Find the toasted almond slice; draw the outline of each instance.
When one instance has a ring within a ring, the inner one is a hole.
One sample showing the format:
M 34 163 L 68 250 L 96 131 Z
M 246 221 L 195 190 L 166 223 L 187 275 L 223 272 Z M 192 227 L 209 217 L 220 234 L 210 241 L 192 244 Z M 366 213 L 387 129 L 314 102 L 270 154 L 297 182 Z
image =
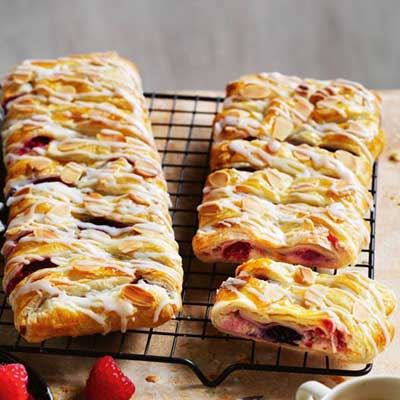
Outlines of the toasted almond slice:
M 122 292 L 122 296 L 127 299 L 136 306 L 140 307 L 149 308 L 153 307 L 155 302 L 154 296 L 149 292 L 145 290 L 137 285 L 131 284 L 133 285 L 128 285 L 123 288 Z
M 359 322 L 365 322 L 369 320 L 370 318 L 370 312 L 368 309 L 368 307 L 359 300 L 356 300 L 353 306 L 353 315 L 355 319 Z
M 259 211 L 260 205 L 255 199 L 249 197 L 245 197 L 241 202 L 241 208 L 245 211 L 253 213 L 257 213 Z
M 273 137 L 283 141 L 289 136 L 292 131 L 293 127 L 293 123 L 289 120 L 286 118 L 282 116 L 277 116 L 279 117 L 276 117 L 273 129 Z
M 269 169 L 271 170 L 266 170 L 265 169 L 264 174 L 267 180 L 273 188 L 280 188 L 284 186 L 284 184 L 286 176 L 275 171 L 276 170 Z
M 304 267 L 300 266 L 301 267 L 298 267 L 293 276 L 294 280 L 298 283 L 307 285 L 311 285 L 316 282 L 315 281 L 315 275 L 311 269 L 309 268 Z
M 305 305 L 310 306 L 315 306 L 320 307 L 324 305 L 324 300 L 327 293 L 327 289 L 323 286 L 319 285 L 313 285 L 315 286 L 310 286 L 310 287 L 304 294 L 304 299 Z
M 211 186 L 216 187 L 223 187 L 228 185 L 230 181 L 230 176 L 228 172 L 223 170 L 219 170 L 209 175 L 208 180 Z
M 32 170 L 41 171 L 45 170 L 51 163 L 52 162 L 48 159 L 46 158 L 42 158 L 36 157 L 29 160 L 29 166 L 30 166 Z
M 158 175 L 158 172 L 155 167 L 151 162 L 149 162 L 142 160 L 136 160 L 135 163 L 134 168 L 134 172 L 144 177 L 154 177 Z
M 313 106 L 305 97 L 301 96 L 296 96 L 294 100 L 295 100 L 295 107 L 294 107 L 297 112 L 301 114 L 304 120 L 307 120 L 314 108 Z
M 66 141 L 67 142 L 63 142 L 59 143 L 58 148 L 61 151 L 69 151 L 74 150 L 80 147 L 81 147 L 81 143 L 72 142 Z
M 125 254 L 137 251 L 138 250 L 143 247 L 143 243 L 139 241 L 133 240 L 123 240 L 118 246 L 118 250 L 119 250 L 124 254 Z
M 60 85 L 57 89 L 59 92 L 67 94 L 75 94 L 76 92 L 76 90 L 74 86 L 70 85 Z
M 278 301 L 283 298 L 286 294 L 284 290 L 279 286 L 276 284 L 270 283 L 266 285 L 266 286 L 262 293 L 265 298 L 267 299 L 268 303 L 273 303 Z
M 201 205 L 200 205 L 198 209 L 201 214 L 206 215 L 213 215 L 219 212 L 221 208 L 220 207 L 217 203 L 205 203 Z
M 84 169 L 82 166 L 74 162 L 69 162 L 71 163 L 66 164 L 62 170 L 60 176 L 62 181 L 68 184 L 74 184 L 78 182 L 83 173 Z
M 145 199 L 141 197 L 137 194 L 131 191 L 131 192 L 128 193 L 127 196 L 129 198 L 137 204 L 144 205 L 146 205 L 147 206 L 151 204 Z
M 309 155 L 305 154 L 306 153 L 299 151 L 295 150 L 294 149 L 293 154 L 299 161 L 306 161 L 310 160 L 310 159 Z
M 271 90 L 267 87 L 260 84 L 249 83 L 251 84 L 246 84 L 244 87 L 240 88 L 240 94 L 244 97 L 252 98 L 255 99 L 259 99 L 266 98 L 271 94 Z
M 64 216 L 69 215 L 70 211 L 70 209 L 68 205 L 66 204 L 60 204 L 51 208 L 51 213 L 60 216 Z
M 57 234 L 51 230 L 43 228 L 35 228 L 34 231 L 34 235 L 35 237 L 44 238 L 57 238 Z

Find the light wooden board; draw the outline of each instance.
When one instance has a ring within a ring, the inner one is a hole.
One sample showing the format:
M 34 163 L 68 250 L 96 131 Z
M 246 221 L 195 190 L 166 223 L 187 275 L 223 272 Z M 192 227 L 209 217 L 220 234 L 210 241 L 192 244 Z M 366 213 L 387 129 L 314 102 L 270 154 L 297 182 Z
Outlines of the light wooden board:
M 266 400 L 285 400 L 293 399 L 296 389 L 302 382 L 311 379 L 317 379 L 332 386 L 341 381 L 338 377 L 323 377 L 262 372 L 239 372 L 232 374 L 219 388 L 208 388 L 201 385 L 194 374 L 186 367 L 161 364 L 129 361 L 120 363 L 126 374 L 132 378 L 137 387 L 136 399 L 233 399 L 254 395 L 264 395 Z M 400 254 L 400 164 L 389 161 L 389 156 L 393 150 L 400 149 L 400 91 L 386 91 L 382 93 L 384 112 L 383 124 L 387 137 L 387 144 L 379 163 L 377 223 L 377 239 L 376 278 L 394 288 L 400 299 L 400 268 L 398 258 Z M 50 384 L 57 400 L 81 399 L 79 393 L 83 386 L 93 360 L 80 358 L 33 355 L 20 355 L 19 356 L 32 364 Z M 398 334 L 394 341 L 386 352 L 376 359 L 371 375 L 386 374 L 400 375 L 400 342 Z M 157 383 L 146 382 L 145 377 L 152 374 L 160 378 Z M 394 320 L 399 332 L 400 324 L 399 312 L 395 312 Z M 201 94 L 221 95 L 221 93 L 209 92 L 201 92 Z M 177 113 L 175 122 L 179 122 L 180 117 Z

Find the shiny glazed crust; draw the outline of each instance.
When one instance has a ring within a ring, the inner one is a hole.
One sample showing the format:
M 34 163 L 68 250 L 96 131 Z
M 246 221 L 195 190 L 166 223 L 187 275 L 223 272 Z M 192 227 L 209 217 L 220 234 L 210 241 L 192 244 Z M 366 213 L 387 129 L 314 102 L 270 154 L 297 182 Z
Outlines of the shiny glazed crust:
M 278 74 L 261 74 L 246 76 L 228 85 L 224 106 L 214 121 L 214 141 L 210 161 L 212 173 L 207 180 L 202 203 L 199 207 L 199 228 L 193 240 L 193 249 L 198 258 L 207 262 L 242 262 L 254 257 L 271 257 L 276 260 L 314 267 L 339 269 L 355 263 L 363 247 L 368 243 L 369 227 L 365 220 L 372 203 L 367 189 L 370 185 L 374 161 L 381 150 L 383 138 L 380 128 L 380 99 L 358 84 L 341 80 L 335 81 L 303 80 Z
M 38 342 L 55 336 L 74 336 L 160 325 L 173 317 L 181 307 L 182 268 L 168 210 L 170 202 L 143 95 L 139 76 L 135 66 L 114 53 L 96 53 L 50 60 L 24 61 L 5 78 L 1 102 L 6 114 L 2 135 L 7 177 L 5 192 L 9 209 L 9 223 L 2 252 L 6 260 L 3 284 L 13 309 L 15 326 L 28 342 Z
M 249 261 L 237 268 L 235 278 L 230 278 L 221 285 L 211 315 L 212 322 L 216 328 L 224 332 L 234 335 L 286 346 L 291 348 L 316 352 L 332 356 L 345 361 L 361 363 L 369 362 L 388 345 L 394 335 L 394 328 L 388 318 L 395 308 L 396 300 L 393 293 L 383 285 L 371 280 L 356 272 L 346 270 L 336 275 L 319 274 L 305 267 L 277 262 L 265 258 Z
M 298 144 L 305 143 L 315 146 L 347 150 L 358 155 L 362 154 L 371 161 L 377 158 L 383 148 L 384 136 L 380 126 L 381 109 L 379 95 L 366 89 L 360 84 L 340 79 L 336 80 L 322 81 L 286 76 L 276 73 L 261 73 L 244 76 L 228 85 L 223 110 L 216 118 L 214 128 L 215 141 L 238 139 L 258 139 L 273 138 Z

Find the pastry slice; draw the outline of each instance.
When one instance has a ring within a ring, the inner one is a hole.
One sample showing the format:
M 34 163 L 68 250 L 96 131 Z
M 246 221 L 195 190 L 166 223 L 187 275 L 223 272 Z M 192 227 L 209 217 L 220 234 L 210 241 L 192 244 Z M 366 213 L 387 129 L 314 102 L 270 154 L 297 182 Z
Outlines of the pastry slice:
M 173 318 L 180 309 L 183 272 L 169 212 L 170 201 L 159 155 L 156 148 L 136 66 L 113 53 L 96 53 L 61 58 L 56 60 L 29 60 L 18 66 L 4 79 L 1 103 L 5 114 L 4 129 L 2 133 L 5 166 L 7 170 L 5 193 L 9 210 L 9 220 L 2 252 L 5 258 L 3 286 L 13 310 L 15 327 L 29 343 L 60 336 L 75 336 L 157 326 Z
M 235 278 L 229 278 L 220 286 L 211 315 L 212 324 L 219 330 L 232 335 L 283 346 L 298 350 L 309 351 L 331 356 L 347 362 L 364 363 L 372 361 L 375 356 L 386 348 L 394 337 L 394 328 L 388 319 L 395 308 L 396 302 L 395 296 L 387 287 L 366 277 L 359 273 L 346 270 L 336 275 L 319 274 L 305 267 L 277 262 L 265 258 L 249 261 L 237 268 Z
M 238 139 L 263 139 L 273 138 L 298 144 L 302 143 L 332 149 L 341 149 L 366 157 L 371 163 L 380 154 L 384 143 L 384 136 L 380 126 L 381 102 L 377 94 L 366 89 L 360 84 L 340 79 L 327 81 L 322 81 L 286 76 L 276 73 L 262 73 L 243 76 L 238 80 L 228 84 L 223 110 L 216 117 L 214 127 L 214 137 L 216 141 Z
M 195 255 L 201 260 L 207 262 L 224 262 L 239 263 L 250 259 L 268 256 L 277 260 L 314 267 L 338 269 L 355 263 L 362 248 L 367 245 L 369 238 L 369 225 L 361 216 L 355 207 L 339 202 L 334 202 L 326 206 L 319 207 L 303 203 L 275 204 L 268 200 L 249 194 L 239 192 L 226 197 L 204 202 L 199 206 L 199 227 L 192 243 Z
M 372 170 L 372 165 L 365 157 L 353 155 L 349 152 L 341 150 L 333 152 L 306 145 L 297 146 L 284 142 L 279 142 L 273 139 L 257 140 L 248 141 L 244 140 L 230 140 L 214 143 L 212 150 L 210 164 L 212 171 L 224 168 L 234 168 L 253 171 L 270 167 L 290 175 L 303 177 L 324 176 L 339 178 L 351 183 L 358 182 L 365 186 L 369 186 Z

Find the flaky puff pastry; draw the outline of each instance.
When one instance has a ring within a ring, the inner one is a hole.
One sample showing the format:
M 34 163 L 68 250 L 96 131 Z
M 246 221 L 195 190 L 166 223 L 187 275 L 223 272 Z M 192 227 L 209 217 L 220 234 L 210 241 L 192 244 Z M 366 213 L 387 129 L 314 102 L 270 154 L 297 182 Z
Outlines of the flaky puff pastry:
M 388 318 L 395 308 L 396 300 L 393 292 L 383 285 L 371 280 L 359 273 L 346 270 L 336 275 L 319 274 L 306 267 L 281 263 L 264 258 L 250 261 L 238 267 L 235 278 L 229 278 L 220 286 L 211 315 L 212 324 L 218 329 L 230 334 L 263 342 L 279 344 L 290 348 L 315 352 L 331 356 L 349 362 L 362 363 L 369 362 L 389 344 L 394 335 L 394 328 Z
M 326 81 L 285 76 L 278 73 L 262 73 L 243 76 L 239 80 L 229 83 L 226 90 L 226 98 L 223 109 L 216 117 L 214 127 L 214 137 L 216 141 L 238 139 L 263 139 L 271 137 L 281 141 L 288 141 L 298 144 L 303 143 L 333 149 L 343 149 L 359 155 L 363 155 L 371 161 L 377 158 L 383 147 L 384 135 L 380 127 L 381 101 L 377 94 L 366 89 L 360 84 L 341 79 Z
M 6 261 L 3 285 L 12 305 L 16 327 L 28 342 L 37 342 L 56 336 L 74 336 L 140 327 L 157 326 L 172 318 L 181 307 L 182 268 L 168 210 L 170 201 L 156 148 L 136 66 L 113 53 L 99 53 L 67 57 L 55 60 L 25 61 L 5 78 L 2 102 L 5 114 L 3 137 L 4 160 L 7 170 L 5 192 L 9 209 L 9 222 L 3 251 Z
M 333 152 L 307 145 L 294 145 L 284 142 L 279 142 L 273 139 L 264 140 L 228 140 L 215 143 L 212 148 L 210 166 L 212 170 L 224 168 L 233 168 L 249 170 L 258 170 L 270 167 L 290 175 L 303 177 L 326 176 L 337 178 L 352 183 L 358 182 L 365 186 L 369 186 L 372 172 L 372 165 L 364 156 L 356 156 L 347 151 L 339 150 Z
M 237 192 L 229 196 L 205 202 L 199 206 L 199 228 L 193 240 L 193 248 L 197 257 L 206 262 L 242 262 L 249 259 L 268 256 L 277 260 L 322 268 L 339 269 L 355 263 L 362 248 L 367 245 L 369 238 L 369 225 L 362 217 L 354 206 L 341 202 L 333 202 L 329 205 L 320 207 L 303 203 L 275 204 L 267 199 L 251 194 Z

